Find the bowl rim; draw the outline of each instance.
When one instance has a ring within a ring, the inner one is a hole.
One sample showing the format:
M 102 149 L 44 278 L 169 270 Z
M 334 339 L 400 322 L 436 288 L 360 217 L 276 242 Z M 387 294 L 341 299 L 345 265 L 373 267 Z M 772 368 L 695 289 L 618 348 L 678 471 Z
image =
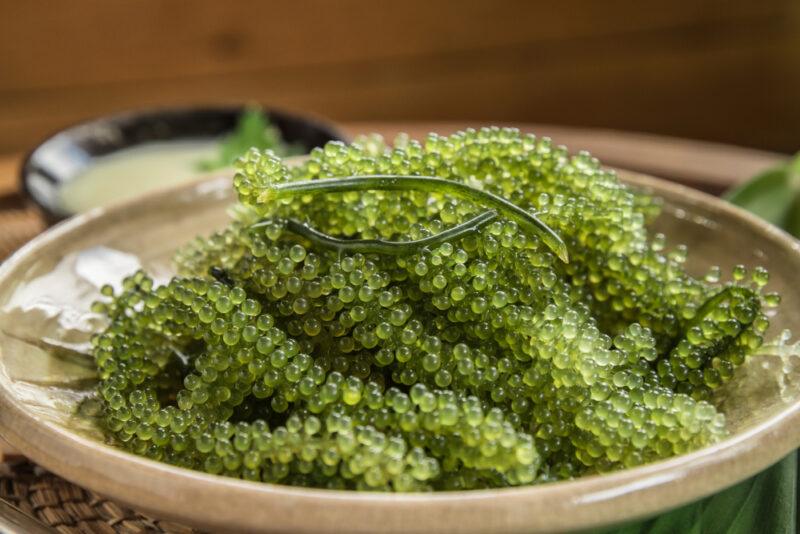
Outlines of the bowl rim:
M 233 501 L 240 497 L 252 503 L 255 498 L 270 515 L 270 529 L 313 532 L 326 527 L 319 519 L 341 515 L 340 506 L 348 508 L 347 517 L 360 519 L 361 524 L 348 524 L 348 530 L 369 532 L 377 529 L 422 532 L 432 528 L 424 520 L 436 520 L 439 531 L 483 531 L 491 527 L 507 531 L 561 531 L 605 527 L 647 517 L 710 495 L 753 475 L 784 457 L 800 444 L 800 398 L 762 422 L 716 444 L 680 456 L 616 472 L 539 485 L 511 488 L 430 493 L 394 494 L 301 488 L 240 480 L 198 472 L 139 457 L 72 432 L 56 424 L 38 419 L 9 391 L 6 375 L 0 382 L 0 427 L 9 442 L 45 468 L 82 486 L 158 516 L 214 528 L 255 530 L 265 526 L 257 513 L 249 517 Z M 151 204 L 150 210 L 174 202 L 175 192 L 196 190 L 197 182 L 173 187 L 106 208 L 98 208 L 66 220 L 36 237 L 0 265 L 0 287 L 10 282 L 14 273 L 41 249 L 71 234 L 80 234 L 122 215 L 129 206 Z M 778 247 L 800 259 L 800 241 L 742 209 L 685 186 L 638 173 L 618 171 L 624 182 L 669 196 L 680 197 L 683 202 L 730 216 L 754 228 Z M 177 499 L 203 503 L 188 517 L 171 506 Z M 158 483 L 165 476 L 170 477 L 177 494 L 167 493 Z M 227 496 L 226 503 L 212 503 L 206 492 Z M 218 177 L 203 184 L 224 183 L 230 177 Z M 627 509 L 633 494 L 638 496 L 635 510 Z M 341 524 L 329 523 L 327 529 L 334 532 Z M 397 522 L 404 517 L 413 524 Z M 770 446 L 766 451 L 760 446 L 768 442 Z
M 247 108 L 255 106 L 267 114 L 276 114 L 283 118 L 305 122 L 327 135 L 333 140 L 349 141 L 349 137 L 340 128 L 336 123 L 316 113 L 297 110 L 290 107 L 275 106 L 255 101 L 232 101 L 228 102 L 214 102 L 185 105 L 163 105 L 132 107 L 110 113 L 90 116 L 76 120 L 54 130 L 42 137 L 31 148 L 24 152 L 18 168 L 17 176 L 19 190 L 27 201 L 35 206 L 49 224 L 55 224 L 67 218 L 79 214 L 60 212 L 50 207 L 38 197 L 35 191 L 31 189 L 29 183 L 32 172 L 32 159 L 38 151 L 59 137 L 94 124 L 111 124 L 142 117 L 156 117 L 160 115 L 187 115 L 193 113 L 240 113 Z

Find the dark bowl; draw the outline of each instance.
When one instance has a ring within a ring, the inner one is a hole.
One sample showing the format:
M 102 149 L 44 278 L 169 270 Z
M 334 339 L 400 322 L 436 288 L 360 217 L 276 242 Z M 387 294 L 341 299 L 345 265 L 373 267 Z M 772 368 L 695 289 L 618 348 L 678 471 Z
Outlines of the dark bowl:
M 119 150 L 154 141 L 181 140 L 195 140 L 219 137 L 232 131 L 246 106 L 242 105 L 151 109 L 125 112 L 89 120 L 59 131 L 35 147 L 24 160 L 20 173 L 21 187 L 29 199 L 37 206 L 48 223 L 53 224 L 74 214 L 63 209 L 59 204 L 59 193 L 62 186 L 77 177 L 99 157 L 109 155 Z M 346 140 L 333 125 L 315 118 L 264 108 L 264 112 L 280 132 L 285 141 L 298 144 L 309 151 L 332 140 Z

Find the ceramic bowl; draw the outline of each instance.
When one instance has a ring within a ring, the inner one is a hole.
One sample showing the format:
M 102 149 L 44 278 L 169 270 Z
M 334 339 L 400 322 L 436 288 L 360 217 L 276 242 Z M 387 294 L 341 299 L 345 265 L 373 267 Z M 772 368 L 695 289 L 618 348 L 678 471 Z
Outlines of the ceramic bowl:
M 20 171 L 21 188 L 38 208 L 49 223 L 54 223 L 74 214 L 59 204 L 59 191 L 64 185 L 79 176 L 99 158 L 121 150 L 152 142 L 190 140 L 194 141 L 219 138 L 232 131 L 245 107 L 240 105 L 178 108 L 162 108 L 132 111 L 89 120 L 59 131 L 34 148 L 25 159 Z M 284 141 L 298 144 L 308 151 L 332 140 L 346 140 L 334 126 L 320 119 L 265 108 L 269 121 L 278 128 Z
M 728 416 L 731 436 L 712 446 L 667 460 L 619 472 L 529 487 L 430 494 L 386 494 L 308 489 L 249 482 L 195 472 L 140 458 L 101 443 L 97 431 L 74 414 L 76 403 L 91 386 L 91 372 L 62 354 L 86 341 L 85 335 L 69 338 L 61 327 L 66 320 L 89 332 L 93 326 L 76 313 L 98 293 L 83 275 L 99 283 L 123 269 L 135 269 L 137 262 L 158 276 L 169 275 L 169 258 L 177 244 L 226 224 L 225 207 L 232 201 L 229 180 L 219 179 L 152 195 L 111 209 L 100 209 L 72 218 L 37 237 L 0 267 L 0 433 L 31 459 L 68 480 L 143 511 L 212 531 L 309 532 L 500 532 L 569 531 L 604 527 L 650 516 L 717 492 L 766 468 L 800 445 L 800 364 L 773 356 L 750 358 L 727 388 L 722 408 Z M 650 177 L 623 173 L 625 181 L 663 197 L 666 207 L 652 229 L 666 233 L 671 244 L 686 243 L 690 249 L 688 269 L 698 275 L 714 263 L 728 269 L 738 263 L 767 266 L 771 273 L 770 287 L 784 296 L 779 315 L 774 318 L 772 332 L 800 325 L 800 288 L 795 280 L 800 268 L 800 247 L 792 237 L 746 213 L 705 194 Z M 71 311 L 56 314 L 66 305 Z

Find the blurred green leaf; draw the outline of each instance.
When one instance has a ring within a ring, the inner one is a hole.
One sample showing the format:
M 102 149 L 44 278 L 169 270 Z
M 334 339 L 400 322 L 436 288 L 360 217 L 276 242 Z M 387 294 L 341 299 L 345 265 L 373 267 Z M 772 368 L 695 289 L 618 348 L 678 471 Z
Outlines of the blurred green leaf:
M 272 124 L 262 110 L 257 107 L 252 107 L 245 110 L 240 117 L 236 129 L 223 140 L 220 146 L 218 157 L 198 162 L 198 170 L 206 172 L 230 166 L 240 156 L 252 147 L 262 150 L 271 149 L 279 156 L 287 156 L 302 153 L 302 149 L 295 145 L 291 145 L 284 142 L 277 127 Z
M 613 529 L 598 531 L 594 534 L 749 534 L 753 533 L 792 534 L 796 533 L 796 505 L 797 453 L 793 452 L 777 464 L 749 479 L 703 500 L 676 509 L 649 520 Z
M 761 217 L 771 223 L 785 229 L 796 236 L 800 236 L 800 214 L 797 209 L 800 203 L 800 153 L 790 162 L 768 170 L 760 174 L 740 186 L 733 189 L 724 195 L 725 199 Z
M 800 194 L 795 194 L 791 205 L 789 208 L 782 226 L 782 228 L 792 235 L 796 237 L 800 238 Z

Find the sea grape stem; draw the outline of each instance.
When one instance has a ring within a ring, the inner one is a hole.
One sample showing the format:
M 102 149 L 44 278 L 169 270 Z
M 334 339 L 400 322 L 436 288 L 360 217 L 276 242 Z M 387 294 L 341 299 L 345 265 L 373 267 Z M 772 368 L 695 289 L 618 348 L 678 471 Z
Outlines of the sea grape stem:
M 709 318 L 713 321 L 712 316 L 715 310 L 725 303 L 730 306 L 736 305 L 737 300 L 744 303 L 753 310 L 760 308 L 758 296 L 750 289 L 739 286 L 728 286 L 708 298 L 699 308 L 683 330 L 683 335 L 677 339 L 667 354 L 673 354 L 682 341 L 688 339 L 688 332 L 694 328 L 699 327 Z M 721 338 L 716 339 L 717 343 L 723 343 L 728 344 L 741 335 L 753 322 L 757 313 L 753 311 L 750 316 L 743 319 L 736 319 L 735 332 L 728 332 Z M 707 354 L 713 353 L 712 349 L 706 349 Z M 721 348 L 717 347 L 719 353 Z
M 523 230 L 530 234 L 538 235 L 546 245 L 566 264 L 569 260 L 567 246 L 557 233 L 533 214 L 521 208 L 515 204 L 495 194 L 475 188 L 460 182 L 436 177 L 397 175 L 366 175 L 279 183 L 272 185 L 258 196 L 261 202 L 307 194 L 313 195 L 353 191 L 381 190 L 386 191 L 418 191 L 447 194 L 495 210 L 500 214 L 518 224 Z
M 342 252 L 369 254 L 402 255 L 413 254 L 423 247 L 434 246 L 473 234 L 497 218 L 497 212 L 493 210 L 488 210 L 466 221 L 434 235 L 415 240 L 403 241 L 391 241 L 379 239 L 344 239 L 335 237 L 317 230 L 302 222 L 292 219 L 286 221 L 285 226 L 288 231 L 306 238 L 320 246 Z M 270 222 L 261 222 L 251 226 L 254 228 L 268 224 Z
M 725 301 L 732 301 L 737 298 L 748 303 L 752 307 L 758 307 L 758 296 L 751 290 L 747 288 L 738 286 L 728 286 L 723 289 L 706 300 L 697 311 L 686 329 L 698 326 L 721 304 Z M 753 321 L 752 319 L 743 323 L 743 327 L 749 326 Z

